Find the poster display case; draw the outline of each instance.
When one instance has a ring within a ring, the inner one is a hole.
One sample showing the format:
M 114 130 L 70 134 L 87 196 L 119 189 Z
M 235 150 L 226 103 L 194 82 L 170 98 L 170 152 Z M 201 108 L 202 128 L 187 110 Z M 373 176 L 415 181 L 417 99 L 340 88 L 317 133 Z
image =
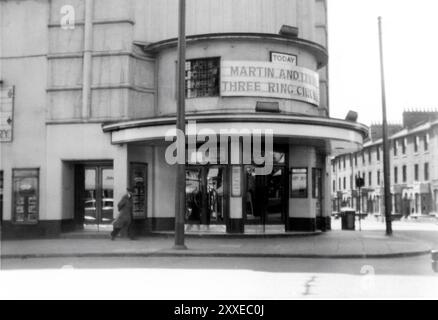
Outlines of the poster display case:
M 16 224 L 34 224 L 38 223 L 39 215 L 39 169 L 13 169 L 13 222 Z

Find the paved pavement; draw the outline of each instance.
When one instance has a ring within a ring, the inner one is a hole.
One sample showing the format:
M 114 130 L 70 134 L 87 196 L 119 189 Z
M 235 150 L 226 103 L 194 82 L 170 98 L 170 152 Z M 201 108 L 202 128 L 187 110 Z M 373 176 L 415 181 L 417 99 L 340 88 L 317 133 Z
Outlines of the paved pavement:
M 104 239 L 55 239 L 39 240 L 5 241 L 1 243 L 1 259 L 43 258 L 58 257 L 171 257 L 175 256 L 188 257 L 256 257 L 289 258 L 376 258 L 403 257 L 427 254 L 432 250 L 438 249 L 438 225 L 434 223 L 423 224 L 402 222 L 394 224 L 394 236 L 386 238 L 383 223 L 372 220 L 362 222 L 362 232 L 356 231 L 339 231 L 339 221 L 333 221 L 333 231 L 318 235 L 310 236 L 247 238 L 190 237 L 186 239 L 187 250 L 173 250 L 173 237 L 163 236 L 153 236 L 132 241 L 120 238 L 110 242 L 110 238 Z M 421 237 L 425 232 L 428 237 Z

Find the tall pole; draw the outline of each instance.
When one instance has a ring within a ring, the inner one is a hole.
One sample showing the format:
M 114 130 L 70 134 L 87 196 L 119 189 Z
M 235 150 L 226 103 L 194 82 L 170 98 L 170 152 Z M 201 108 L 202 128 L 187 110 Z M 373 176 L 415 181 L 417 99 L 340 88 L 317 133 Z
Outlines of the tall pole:
M 184 141 L 186 135 L 185 124 L 186 126 L 185 115 L 185 73 L 186 51 L 186 38 L 185 31 L 186 9 L 186 4 L 185 0 L 179 0 L 179 24 L 178 47 L 178 67 L 177 78 L 178 82 L 177 101 L 177 129 L 184 133 Z M 186 249 L 185 242 L 185 222 L 186 200 L 186 167 L 185 162 L 177 164 L 177 176 L 175 202 L 175 242 L 174 249 L 181 250 Z M 178 152 L 182 152 L 182 150 L 178 150 Z
M 383 132 L 383 145 L 384 167 L 383 169 L 384 173 L 384 203 L 385 209 L 386 231 L 386 236 L 391 236 L 393 232 L 392 229 L 391 204 L 390 181 L 390 165 L 389 150 L 388 129 L 387 118 L 386 101 L 385 78 L 384 72 L 383 51 L 382 28 L 382 18 L 380 17 L 378 18 L 379 28 L 380 59 L 381 71 L 382 99 Z

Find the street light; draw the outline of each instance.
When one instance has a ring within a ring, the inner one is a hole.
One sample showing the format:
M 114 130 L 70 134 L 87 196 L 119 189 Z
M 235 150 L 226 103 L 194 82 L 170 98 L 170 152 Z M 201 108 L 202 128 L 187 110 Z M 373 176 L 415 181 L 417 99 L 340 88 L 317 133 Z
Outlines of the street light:
M 380 55 L 381 75 L 382 97 L 382 106 L 383 128 L 383 145 L 384 167 L 383 169 L 384 173 L 384 201 L 385 209 L 386 231 L 386 236 L 391 236 L 393 232 L 392 229 L 391 204 L 390 183 L 390 164 L 389 151 L 388 130 L 386 104 L 385 76 L 384 73 L 383 52 L 382 29 L 382 18 L 378 16 L 379 32 Z
M 178 83 L 177 88 L 177 121 L 176 125 L 177 129 L 184 133 L 184 146 L 185 144 L 186 131 L 185 128 L 185 79 L 186 43 L 185 27 L 186 13 L 186 4 L 185 0 L 179 0 L 179 24 L 178 47 L 178 66 L 177 79 Z M 174 249 L 179 250 L 184 250 L 188 248 L 185 245 L 185 229 L 186 193 L 186 167 L 185 162 L 177 164 L 177 175 L 175 201 L 175 242 Z

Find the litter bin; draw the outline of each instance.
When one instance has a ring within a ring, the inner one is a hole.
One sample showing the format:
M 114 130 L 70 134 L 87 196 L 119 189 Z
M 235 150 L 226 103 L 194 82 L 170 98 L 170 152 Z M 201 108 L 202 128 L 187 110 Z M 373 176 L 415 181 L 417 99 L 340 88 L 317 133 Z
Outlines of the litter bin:
M 355 216 L 356 214 L 354 210 L 343 210 L 341 214 L 342 224 L 342 230 L 355 230 Z

